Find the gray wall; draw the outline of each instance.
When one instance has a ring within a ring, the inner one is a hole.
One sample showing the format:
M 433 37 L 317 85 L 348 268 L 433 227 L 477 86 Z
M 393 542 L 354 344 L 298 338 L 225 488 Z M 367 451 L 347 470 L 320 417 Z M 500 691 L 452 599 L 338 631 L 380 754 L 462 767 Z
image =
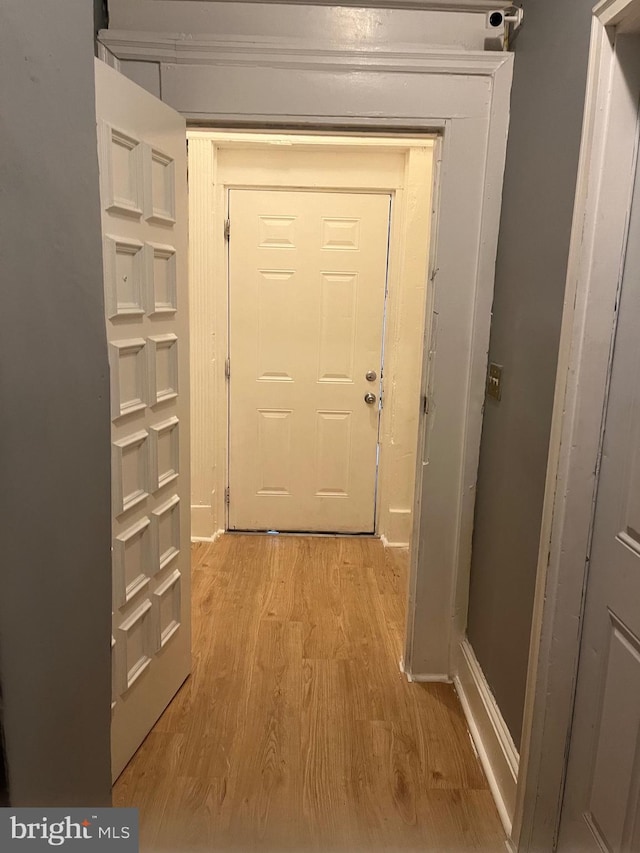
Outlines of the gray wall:
M 509 139 L 489 359 L 504 365 L 504 385 L 501 402 L 486 400 L 476 506 L 468 631 L 469 638 L 517 746 L 520 741 L 538 549 L 558 347 L 583 112 L 592 0 L 531 0 L 525 3 L 525 24 L 514 46 L 516 55 Z
M 99 195 L 94 96 L 92 5 L 84 0 L 11 0 L 0 5 L 0 171 L 0 261 L 2 297 L 0 311 L 0 483 L 1 566 L 0 571 L 0 665 L 11 802 L 15 805 L 110 804 L 110 463 L 108 363 L 103 310 Z
M 0 808 L 5 807 L 9 805 L 8 777 L 6 763 L 6 753 L 4 733 L 4 722 L 3 703 L 0 683 Z
M 100 30 L 108 27 L 108 9 L 107 0 L 93 0 L 94 20 L 94 34 L 97 34 Z

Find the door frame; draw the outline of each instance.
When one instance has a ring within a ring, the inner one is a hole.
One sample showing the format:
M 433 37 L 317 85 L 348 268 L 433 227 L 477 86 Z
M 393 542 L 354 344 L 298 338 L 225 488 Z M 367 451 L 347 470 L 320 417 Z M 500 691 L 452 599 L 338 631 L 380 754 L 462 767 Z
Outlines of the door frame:
M 192 339 L 203 346 L 213 341 L 211 359 L 194 354 L 192 369 L 193 384 L 203 389 L 203 396 L 193 401 L 195 498 L 211 496 L 211 506 L 192 507 L 194 538 L 207 540 L 228 528 L 228 508 L 225 504 L 225 488 L 228 484 L 229 406 L 225 364 L 228 353 L 228 255 L 224 232 L 229 189 L 282 189 L 389 193 L 393 199 L 388 263 L 386 311 L 383 346 L 385 354 L 384 401 L 380 422 L 380 450 L 375 531 L 389 546 L 407 546 L 411 534 L 416 450 L 421 416 L 418 405 L 421 379 L 421 351 L 424 335 L 425 294 L 430 267 L 433 180 L 439 140 L 428 136 L 409 140 L 373 137 L 252 132 L 188 131 L 188 135 L 192 180 L 190 200 Z M 321 174 L 313 164 L 318 152 L 330 158 L 345 177 L 337 187 L 332 173 Z
M 481 431 L 513 67 L 513 54 L 506 52 L 451 50 L 387 43 L 365 48 L 350 43 L 326 45 L 305 39 L 170 34 L 134 31 L 102 30 L 99 35 L 101 57 L 134 73 L 138 63 L 156 74 L 162 99 L 192 122 L 205 126 L 239 126 L 398 133 L 439 133 L 443 138 L 439 188 L 437 254 L 433 268 L 433 310 L 426 325 L 432 343 L 424 366 L 422 392 L 429 397 L 429 416 L 422 419 L 415 492 L 413 546 L 411 550 L 407 637 L 403 667 L 415 679 L 449 681 L 456 675 L 458 648 L 466 627 L 473 520 Z M 434 511 L 421 514 L 421 506 Z
M 519 852 L 535 853 L 554 849 L 559 825 L 573 712 L 589 554 L 619 290 L 623 268 L 637 154 L 638 104 L 640 96 L 640 54 L 615 41 L 617 34 L 640 33 L 640 0 L 605 0 L 594 8 L 583 131 L 566 287 L 539 554 L 519 776 L 512 838 Z

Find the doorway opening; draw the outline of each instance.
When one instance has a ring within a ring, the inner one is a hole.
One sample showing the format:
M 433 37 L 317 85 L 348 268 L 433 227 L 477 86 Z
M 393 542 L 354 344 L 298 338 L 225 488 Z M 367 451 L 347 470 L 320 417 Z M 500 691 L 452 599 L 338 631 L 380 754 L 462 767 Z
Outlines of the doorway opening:
M 407 548 L 411 539 L 417 451 L 424 412 L 421 397 L 425 330 L 430 294 L 427 282 L 432 253 L 433 200 L 440 138 L 435 135 L 411 137 L 189 130 L 190 187 L 192 387 L 200 392 L 192 407 L 192 532 L 194 540 L 209 541 L 225 530 L 269 530 L 375 534 L 388 544 Z M 209 360 L 194 354 L 209 351 Z

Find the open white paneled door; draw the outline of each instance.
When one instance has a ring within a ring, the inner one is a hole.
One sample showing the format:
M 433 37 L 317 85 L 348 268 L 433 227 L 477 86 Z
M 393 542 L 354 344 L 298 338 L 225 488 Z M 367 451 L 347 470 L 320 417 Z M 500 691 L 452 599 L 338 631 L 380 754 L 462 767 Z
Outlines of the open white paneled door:
M 111 375 L 113 630 L 112 776 L 115 780 L 190 672 L 189 454 L 186 127 L 180 115 L 112 69 L 96 59 L 96 103 L 100 163 L 106 321 Z

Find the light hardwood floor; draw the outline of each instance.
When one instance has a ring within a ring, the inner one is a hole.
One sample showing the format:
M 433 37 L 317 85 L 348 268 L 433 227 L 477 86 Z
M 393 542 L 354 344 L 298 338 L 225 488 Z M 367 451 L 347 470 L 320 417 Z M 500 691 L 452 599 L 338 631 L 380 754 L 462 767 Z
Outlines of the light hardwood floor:
M 193 547 L 193 672 L 115 785 L 114 805 L 140 808 L 142 851 L 363 851 L 451 853 L 505 853 L 504 835 L 482 770 L 471 745 L 460 706 L 452 686 L 409 684 L 399 670 L 405 614 L 406 554 L 386 549 L 374 539 L 225 535 L 214 544 Z

